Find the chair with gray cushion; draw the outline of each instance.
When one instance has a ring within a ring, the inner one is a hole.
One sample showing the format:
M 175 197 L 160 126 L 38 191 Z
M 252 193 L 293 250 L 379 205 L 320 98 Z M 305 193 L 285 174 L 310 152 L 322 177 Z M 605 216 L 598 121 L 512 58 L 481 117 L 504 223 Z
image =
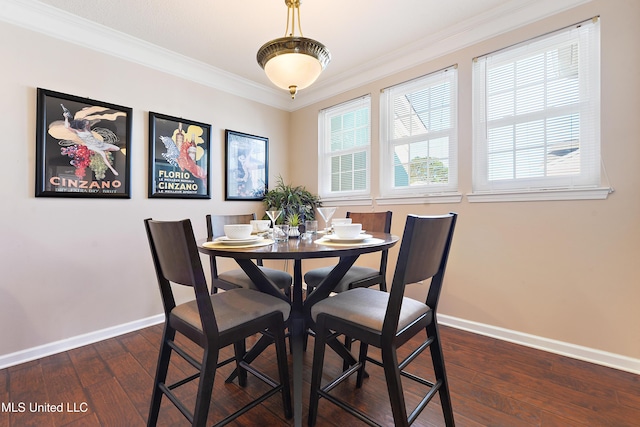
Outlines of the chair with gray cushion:
M 452 213 L 444 216 L 420 216 L 408 215 L 390 293 L 382 292 L 369 288 L 351 289 L 320 301 L 311 307 L 311 316 L 316 334 L 314 350 L 308 424 L 314 426 L 317 418 L 319 398 L 325 398 L 371 426 L 380 425 L 361 411 L 331 394 L 331 390 L 351 375 L 357 373 L 356 388 L 362 387 L 366 361 L 383 368 L 395 426 L 409 426 L 420 414 L 434 395 L 438 392 L 446 426 L 454 426 L 453 413 L 437 322 L 437 308 L 457 216 Z M 343 333 L 360 341 L 359 361 L 324 386 L 321 386 L 325 348 L 326 342 Z M 427 387 L 428 391 L 411 413 L 407 414 L 401 377 L 415 381 Z M 407 365 L 429 347 L 435 375 L 434 381 L 427 380 L 407 371 Z M 406 284 L 430 281 L 426 304 L 404 296 Z M 403 360 L 398 359 L 398 349 L 426 329 L 426 340 Z M 380 347 L 381 361 L 367 356 L 368 346 Z
M 258 289 L 255 285 L 242 269 L 234 269 L 218 273 L 216 257 L 210 255 L 210 263 L 212 282 L 211 293 L 216 293 L 218 289 L 228 290 L 237 288 L 254 289 Z M 225 235 L 224 229 L 224 225 L 229 224 L 247 224 L 252 220 L 256 219 L 256 214 L 243 214 L 239 215 L 206 215 L 207 232 L 209 239 Z M 290 295 L 290 288 L 292 284 L 292 279 L 291 275 L 284 271 L 263 267 L 261 269 L 279 288 L 284 290 L 285 294 Z M 259 265 L 261 265 L 261 261 L 258 261 Z
M 381 291 L 386 291 L 386 270 L 387 266 L 388 250 L 381 251 L 380 265 L 378 269 L 363 266 L 353 265 L 336 286 L 333 292 L 340 292 L 358 287 L 367 287 L 379 285 Z M 367 212 L 363 213 L 353 212 L 347 212 L 346 217 L 351 218 L 353 223 L 361 223 L 363 230 L 370 232 L 379 232 L 390 233 L 391 229 L 392 211 L 384 212 Z M 332 270 L 333 266 L 328 267 L 322 267 L 308 271 L 304 276 L 304 280 L 307 286 L 307 292 L 310 292 L 318 286 L 322 281 Z
M 153 389 L 147 426 L 155 426 L 158 420 L 163 395 L 167 397 L 194 426 L 204 426 L 207 419 L 217 367 L 235 361 L 239 376 L 239 385 L 243 387 L 247 385 L 247 372 L 251 373 L 270 386 L 268 390 L 217 424 L 224 425 L 275 394 L 281 393 L 285 418 L 291 418 L 292 413 L 285 339 L 285 322 L 290 312 L 290 304 L 283 300 L 252 289 L 236 289 L 211 295 L 206 282 L 190 221 L 154 221 L 146 218 L 145 225 L 165 313 L 165 323 Z M 267 329 L 275 337 L 279 382 L 260 372 L 243 360 L 245 353 L 244 339 Z M 197 369 L 197 373 L 172 384 L 165 383 L 173 351 Z M 190 410 L 178 397 L 174 390 L 195 379 L 199 379 L 194 411 Z M 195 300 L 176 305 L 172 288 L 179 285 L 190 287 L 194 290 Z M 202 357 L 196 357 L 174 340 L 177 332 L 203 348 Z M 234 343 L 234 357 L 219 362 L 219 350 Z
M 369 287 L 378 285 L 381 291 L 387 291 L 386 280 L 388 250 L 383 250 L 380 256 L 380 264 L 378 269 L 363 266 L 353 265 L 339 282 L 333 290 L 333 292 L 340 292 L 359 287 Z M 353 223 L 361 223 L 363 231 L 376 232 L 391 233 L 392 211 L 385 212 L 347 212 L 346 217 L 351 218 Z M 304 277 L 308 293 L 312 292 L 332 270 L 333 266 L 314 269 L 307 272 Z M 350 350 L 352 341 L 347 335 L 344 339 L 344 346 Z M 346 370 L 348 366 L 346 360 L 343 368 Z

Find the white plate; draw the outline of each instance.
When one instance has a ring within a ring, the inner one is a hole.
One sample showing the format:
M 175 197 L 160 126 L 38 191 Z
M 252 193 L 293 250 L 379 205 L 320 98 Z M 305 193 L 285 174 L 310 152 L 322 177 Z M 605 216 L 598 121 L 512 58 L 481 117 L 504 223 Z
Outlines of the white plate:
M 343 238 L 339 237 L 334 234 L 331 235 L 326 235 L 324 238 L 331 241 L 336 242 L 342 242 L 346 243 L 353 242 L 360 242 L 370 238 L 374 236 L 367 234 L 361 234 L 358 236 L 351 238 Z
M 214 241 L 220 243 L 231 245 L 241 245 L 255 242 L 262 239 L 262 237 L 257 235 L 253 235 L 248 238 L 240 239 L 233 239 L 226 236 L 222 236 L 215 239 Z
M 321 234 L 322 235 L 327 234 L 328 230 L 324 229 L 326 230 L 319 230 L 318 229 L 317 234 Z M 361 230 L 360 234 L 361 233 L 362 234 L 366 233 L 366 230 Z M 335 237 L 335 234 L 331 234 L 334 235 Z

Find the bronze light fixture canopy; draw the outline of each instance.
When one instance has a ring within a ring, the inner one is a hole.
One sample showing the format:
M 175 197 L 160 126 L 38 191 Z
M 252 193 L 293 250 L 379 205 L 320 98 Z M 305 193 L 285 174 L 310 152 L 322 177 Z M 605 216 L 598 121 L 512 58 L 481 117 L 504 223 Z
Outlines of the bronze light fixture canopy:
M 301 0 L 284 0 L 287 7 L 287 25 L 284 37 L 278 38 L 265 43 L 257 52 L 257 61 L 273 84 L 283 89 L 288 89 L 293 100 L 298 91 L 307 87 L 314 83 L 331 59 L 331 55 L 328 49 L 321 43 L 315 40 L 303 37 L 300 22 L 300 8 Z M 295 35 L 296 20 L 299 36 Z

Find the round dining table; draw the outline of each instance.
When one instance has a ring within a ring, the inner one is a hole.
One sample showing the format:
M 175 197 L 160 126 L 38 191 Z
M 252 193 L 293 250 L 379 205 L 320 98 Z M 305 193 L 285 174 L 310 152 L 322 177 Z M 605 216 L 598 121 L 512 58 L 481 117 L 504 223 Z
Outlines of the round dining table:
M 292 307 L 289 322 L 293 363 L 293 388 L 294 426 L 302 426 L 302 385 L 304 341 L 307 330 L 312 324 L 310 313 L 311 306 L 329 295 L 360 255 L 389 249 L 399 241 L 399 237 L 391 234 L 383 233 L 368 233 L 367 238 L 347 241 L 326 236 L 313 239 L 291 238 L 286 242 L 275 242 L 269 239 L 256 239 L 245 244 L 237 244 L 219 239 L 202 239 L 198 241 L 198 248 L 202 254 L 219 257 L 233 258 L 252 280 L 259 290 L 290 302 Z M 254 260 L 293 260 L 293 287 L 291 300 L 260 270 Z M 338 262 L 321 283 L 304 299 L 303 294 L 302 259 L 339 258 Z M 351 363 L 355 362 L 354 356 L 336 340 L 328 342 L 340 356 Z M 254 358 L 264 347 L 259 346 L 254 352 L 249 351 L 245 359 Z

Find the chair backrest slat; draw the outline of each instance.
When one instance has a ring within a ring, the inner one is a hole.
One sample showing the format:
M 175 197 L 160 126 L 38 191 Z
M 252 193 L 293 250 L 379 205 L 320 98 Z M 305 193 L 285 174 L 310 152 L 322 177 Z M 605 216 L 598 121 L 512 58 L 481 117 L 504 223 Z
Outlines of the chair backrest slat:
M 346 217 L 351 218 L 353 223 L 362 223 L 362 229 L 371 232 L 378 232 L 391 233 L 391 227 L 392 211 L 386 211 L 384 212 L 347 212 Z
M 209 238 L 222 236 L 225 235 L 224 229 L 224 225 L 231 224 L 249 224 L 251 220 L 256 220 L 256 213 L 250 214 L 224 215 L 206 215 L 207 228 L 208 236 Z
M 445 219 L 441 221 L 419 221 L 414 224 L 414 236 L 418 238 L 411 239 L 411 246 L 408 252 L 408 258 L 406 268 L 404 272 L 404 283 L 414 283 L 428 279 L 436 275 L 441 266 L 441 260 L 446 247 L 449 232 L 449 228 L 446 224 Z
M 251 214 L 223 215 L 216 215 L 208 214 L 206 215 L 207 235 L 208 239 L 211 239 L 225 235 L 224 225 L 231 224 L 249 224 L 251 220 L 255 220 L 257 216 L 254 212 Z M 218 278 L 218 270 L 215 256 L 209 256 L 210 263 L 211 275 L 214 280 Z M 261 265 L 261 260 L 258 264 Z
M 158 264 L 163 276 L 169 281 L 182 285 L 196 287 L 196 281 L 190 252 L 189 243 L 186 238 L 185 234 L 189 232 L 189 224 L 185 222 L 178 223 L 170 222 L 162 222 L 150 221 L 148 225 L 150 229 L 153 246 L 157 255 Z
M 382 212 L 347 212 L 346 217 L 351 218 L 353 223 L 361 223 L 363 231 L 391 233 L 392 211 L 384 211 Z M 388 254 L 388 250 L 381 251 L 379 269 L 381 277 L 381 282 L 380 286 L 382 290 L 386 290 L 386 279 Z

